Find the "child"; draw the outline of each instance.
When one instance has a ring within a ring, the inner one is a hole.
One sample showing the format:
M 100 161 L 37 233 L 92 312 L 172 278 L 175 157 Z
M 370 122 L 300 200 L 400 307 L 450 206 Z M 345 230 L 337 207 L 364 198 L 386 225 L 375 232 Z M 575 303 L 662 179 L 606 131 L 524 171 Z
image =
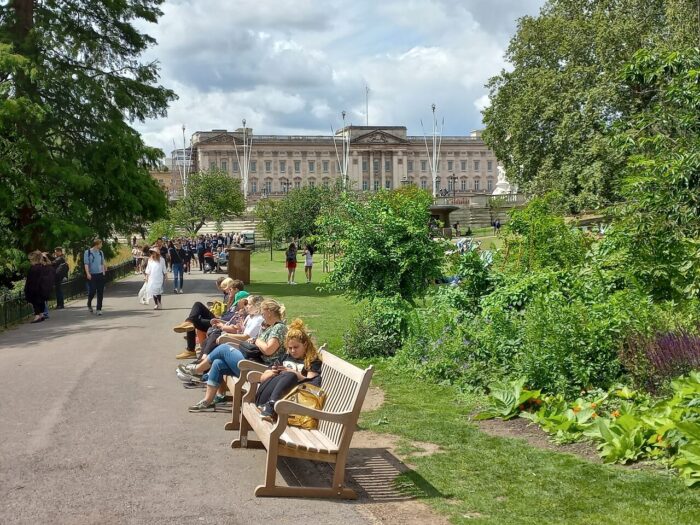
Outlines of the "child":
M 314 251 L 311 245 L 307 244 L 304 251 L 305 261 L 305 267 L 304 267 L 307 283 L 311 283 L 312 275 L 313 257 Z
M 275 402 L 281 399 L 299 383 L 311 380 L 316 384 L 320 383 L 321 360 L 316 348 L 310 338 L 302 320 L 296 318 L 289 326 L 285 341 L 286 354 L 279 357 L 262 376 L 260 384 L 256 394 L 256 404 L 261 410 L 261 418 L 272 422 L 275 416 L 274 407 Z

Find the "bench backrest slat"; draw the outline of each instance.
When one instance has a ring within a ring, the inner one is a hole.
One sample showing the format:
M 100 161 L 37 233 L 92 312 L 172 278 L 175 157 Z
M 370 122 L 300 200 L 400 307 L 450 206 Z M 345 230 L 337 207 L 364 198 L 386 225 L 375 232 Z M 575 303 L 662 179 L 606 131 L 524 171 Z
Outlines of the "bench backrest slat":
M 349 423 L 352 428 L 348 429 L 346 425 L 320 420 L 319 429 L 334 445 L 340 446 L 349 430 L 351 436 L 359 414 L 360 406 L 357 406 L 359 399 L 363 401 L 369 383 L 368 372 L 371 378 L 372 369 L 362 370 L 325 351 L 321 353 L 323 365 L 321 374 L 322 380 L 322 387 L 327 394 L 324 410 L 330 412 L 347 412 L 352 411 L 354 416 Z M 360 391 L 364 386 L 364 392 Z

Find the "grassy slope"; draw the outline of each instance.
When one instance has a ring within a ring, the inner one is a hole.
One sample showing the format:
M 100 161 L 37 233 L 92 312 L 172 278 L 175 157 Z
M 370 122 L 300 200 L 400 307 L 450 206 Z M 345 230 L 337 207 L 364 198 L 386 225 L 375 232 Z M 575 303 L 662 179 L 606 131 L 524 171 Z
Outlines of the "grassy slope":
M 533 523 L 590 524 L 607 523 L 632 524 L 700 524 L 700 491 L 687 489 L 677 478 L 662 473 L 644 472 L 615 466 L 595 465 L 570 455 L 534 449 L 517 440 L 494 438 L 480 432 L 466 420 L 479 401 L 478 397 L 461 395 L 450 387 L 431 384 L 397 374 L 389 361 L 377 364 L 374 383 L 382 387 L 386 395 L 386 404 L 377 411 L 363 415 L 360 426 L 378 432 L 388 432 L 403 437 L 405 452 L 411 452 L 410 440 L 437 443 L 445 452 L 410 459 L 417 469 L 398 480 L 401 485 L 449 516 L 454 523 L 526 524 Z M 350 321 L 354 308 L 342 298 L 320 292 L 312 285 L 287 286 L 282 253 L 276 252 L 274 262 L 270 263 L 268 254 L 254 254 L 251 289 L 279 299 L 286 304 L 290 317 L 301 316 L 314 329 L 319 342 L 329 342 L 332 351 L 338 351 L 342 342 L 342 333 Z M 303 281 L 303 268 L 299 268 L 298 281 Z M 318 270 L 315 280 L 319 281 L 323 274 Z

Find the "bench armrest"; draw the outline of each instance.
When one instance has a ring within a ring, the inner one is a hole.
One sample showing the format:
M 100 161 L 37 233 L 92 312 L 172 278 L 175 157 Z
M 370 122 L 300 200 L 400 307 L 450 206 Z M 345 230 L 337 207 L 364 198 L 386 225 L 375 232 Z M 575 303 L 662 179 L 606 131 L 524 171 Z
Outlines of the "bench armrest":
M 243 375 L 243 372 L 258 371 L 262 372 L 268 369 L 267 365 L 250 360 L 244 359 L 238 363 L 239 370 L 241 371 L 241 375 Z
M 261 375 L 262 377 L 262 372 L 253 370 L 247 373 L 246 379 L 250 385 L 260 383 Z
M 280 417 L 291 414 L 309 416 L 321 420 L 339 423 L 345 423 L 351 416 L 353 412 L 341 412 L 339 413 L 327 412 L 306 407 L 288 400 L 280 400 L 275 405 L 275 411 Z
M 235 335 L 240 335 L 238 334 L 233 334 L 223 333 L 223 334 L 219 336 L 217 340 L 219 344 L 230 343 L 240 343 L 243 339 L 232 337 Z

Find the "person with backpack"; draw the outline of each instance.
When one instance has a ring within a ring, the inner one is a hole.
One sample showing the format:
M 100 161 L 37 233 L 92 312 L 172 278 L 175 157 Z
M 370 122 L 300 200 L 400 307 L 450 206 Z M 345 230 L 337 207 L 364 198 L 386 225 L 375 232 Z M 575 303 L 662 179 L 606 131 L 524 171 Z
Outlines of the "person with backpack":
M 285 253 L 286 266 L 288 270 L 288 284 L 295 285 L 296 283 L 294 280 L 296 267 L 297 263 L 297 249 L 296 245 L 293 241 Z
M 56 247 L 54 251 L 54 260 L 51 262 L 55 270 L 55 282 L 54 282 L 56 302 L 56 309 L 64 309 L 64 296 L 62 288 L 62 282 L 68 278 L 69 268 L 64 256 L 62 247 Z
M 87 305 L 90 313 L 93 313 L 92 302 L 97 294 L 97 298 L 96 310 L 98 316 L 102 316 L 102 311 L 106 269 L 104 255 L 101 249 L 102 245 L 102 240 L 98 238 L 94 238 L 92 247 L 84 251 L 83 261 L 89 288 Z

